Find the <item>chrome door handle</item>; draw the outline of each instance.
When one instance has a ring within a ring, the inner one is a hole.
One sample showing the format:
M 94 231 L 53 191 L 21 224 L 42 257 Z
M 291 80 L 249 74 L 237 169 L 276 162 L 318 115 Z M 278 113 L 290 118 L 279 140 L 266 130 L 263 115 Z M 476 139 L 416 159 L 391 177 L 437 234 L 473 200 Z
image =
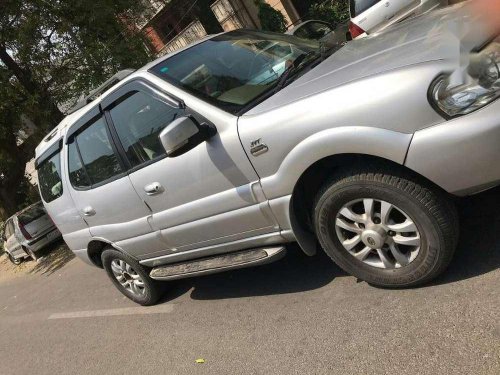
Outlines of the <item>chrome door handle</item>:
M 159 182 L 154 182 L 144 187 L 144 192 L 145 190 L 146 194 L 150 196 L 162 193 L 165 190 Z
M 83 214 L 88 217 L 93 216 L 97 213 L 96 212 L 93 207 L 89 206 L 83 209 Z

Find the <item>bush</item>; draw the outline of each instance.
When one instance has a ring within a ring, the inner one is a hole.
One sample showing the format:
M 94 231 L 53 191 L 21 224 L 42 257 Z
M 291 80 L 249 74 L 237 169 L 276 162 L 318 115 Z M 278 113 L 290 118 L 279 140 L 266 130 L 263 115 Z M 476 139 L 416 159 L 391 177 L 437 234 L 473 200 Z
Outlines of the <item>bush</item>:
M 269 5 L 262 0 L 256 0 L 256 4 L 259 10 L 258 15 L 261 25 L 262 30 L 274 32 L 278 32 L 283 33 L 287 30 L 286 20 L 282 13 Z
M 320 3 L 314 4 L 309 8 L 307 19 L 315 19 L 322 20 L 331 24 L 335 27 L 340 24 L 347 22 L 350 18 L 349 11 L 349 7 L 348 0 L 328 0 Z

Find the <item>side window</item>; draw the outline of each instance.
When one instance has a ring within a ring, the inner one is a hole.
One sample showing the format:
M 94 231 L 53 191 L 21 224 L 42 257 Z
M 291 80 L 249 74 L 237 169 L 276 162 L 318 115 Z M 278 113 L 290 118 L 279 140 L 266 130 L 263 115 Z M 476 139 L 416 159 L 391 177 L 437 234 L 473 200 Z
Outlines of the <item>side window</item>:
M 318 40 L 322 38 L 331 32 L 332 32 L 332 30 L 328 25 L 321 23 L 316 22 L 312 22 L 307 26 L 309 26 L 310 34 L 312 38 L 313 39 Z
M 60 153 L 58 152 L 48 159 L 41 164 L 38 169 L 39 184 L 40 188 L 41 195 L 44 201 L 48 203 L 60 197 L 63 193 L 63 189 L 61 177 L 60 157 Z
M 311 39 L 311 34 L 310 36 L 309 32 L 306 27 L 308 25 L 304 25 L 297 30 L 295 31 L 294 36 L 304 39 Z
M 117 133 L 132 167 L 137 166 L 159 157 L 164 156 L 165 152 L 158 138 L 161 131 L 177 117 L 183 115 L 183 110 L 175 107 L 140 91 L 136 91 L 109 111 Z
M 70 143 L 68 147 L 68 160 L 69 178 L 72 185 L 77 188 L 87 188 L 91 186 L 91 183 L 87 174 L 84 168 L 79 155 L 77 147 L 75 140 L 74 142 Z
M 106 125 L 104 119 L 100 118 L 76 136 L 74 140 L 70 145 L 68 149 L 68 163 L 70 180 L 73 186 L 82 188 L 101 183 L 123 172 L 121 165 L 113 149 L 106 129 Z

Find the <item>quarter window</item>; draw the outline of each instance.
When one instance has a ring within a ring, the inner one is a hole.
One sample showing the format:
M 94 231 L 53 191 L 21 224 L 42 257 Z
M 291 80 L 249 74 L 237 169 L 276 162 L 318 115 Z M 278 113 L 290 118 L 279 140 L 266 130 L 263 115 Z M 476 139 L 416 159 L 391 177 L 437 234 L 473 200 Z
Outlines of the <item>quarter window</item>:
M 104 119 L 101 117 L 75 137 L 73 147 L 70 143 L 68 160 L 70 180 L 73 186 L 82 188 L 101 183 L 114 177 L 123 172 L 123 169 L 112 147 L 107 131 Z
M 182 115 L 183 110 L 158 99 L 141 91 L 135 92 L 109 111 L 119 139 L 133 168 L 147 162 L 164 156 L 165 152 L 159 139 L 160 132 L 178 116 Z
M 48 159 L 41 164 L 38 169 L 39 183 L 41 195 L 44 201 L 48 203 L 60 197 L 63 193 L 63 189 L 61 177 L 60 158 L 59 152 Z

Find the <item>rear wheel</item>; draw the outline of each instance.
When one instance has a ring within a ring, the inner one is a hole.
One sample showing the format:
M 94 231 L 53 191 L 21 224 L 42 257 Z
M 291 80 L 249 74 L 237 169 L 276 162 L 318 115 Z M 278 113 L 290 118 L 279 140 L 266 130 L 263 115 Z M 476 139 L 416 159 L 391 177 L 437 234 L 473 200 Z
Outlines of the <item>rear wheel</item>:
M 9 253 L 8 255 L 9 259 L 11 262 L 12 263 L 17 266 L 18 265 L 22 263 L 22 258 L 16 259 Z
M 103 252 L 101 257 L 103 265 L 109 277 L 118 290 L 127 297 L 133 301 L 141 305 L 146 306 L 154 305 L 160 298 L 160 288 L 157 281 L 150 278 L 147 270 L 135 260 L 127 255 L 120 252 L 114 249 L 108 249 Z
M 445 195 L 438 190 L 400 174 L 366 169 L 356 173 L 343 175 L 334 181 L 326 184 L 317 196 L 315 208 L 315 227 L 318 238 L 326 253 L 342 268 L 349 273 L 374 285 L 385 287 L 409 287 L 426 283 L 444 271 L 452 258 L 458 239 L 458 221 L 456 212 L 452 204 Z

